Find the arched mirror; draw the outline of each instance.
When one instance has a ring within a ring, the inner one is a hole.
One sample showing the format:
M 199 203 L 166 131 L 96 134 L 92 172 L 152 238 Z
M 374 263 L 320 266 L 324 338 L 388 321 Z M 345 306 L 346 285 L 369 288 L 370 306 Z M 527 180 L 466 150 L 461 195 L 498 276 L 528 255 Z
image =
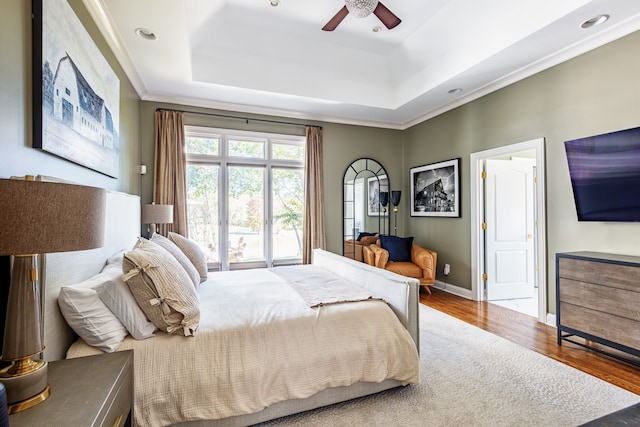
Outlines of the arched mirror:
M 343 255 L 357 260 L 362 261 L 362 249 L 360 239 L 366 235 L 389 234 L 389 196 L 390 182 L 386 171 L 380 163 L 370 158 L 360 158 L 351 163 L 344 173 L 343 182 Z

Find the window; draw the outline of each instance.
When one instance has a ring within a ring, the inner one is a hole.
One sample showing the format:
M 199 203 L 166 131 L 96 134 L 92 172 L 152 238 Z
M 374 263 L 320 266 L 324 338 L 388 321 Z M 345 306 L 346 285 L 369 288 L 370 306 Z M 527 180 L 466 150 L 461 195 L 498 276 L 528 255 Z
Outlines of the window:
M 300 263 L 302 255 L 304 137 L 186 126 L 187 174 L 187 202 L 189 237 L 199 243 L 204 250 L 211 268 L 224 270 Z

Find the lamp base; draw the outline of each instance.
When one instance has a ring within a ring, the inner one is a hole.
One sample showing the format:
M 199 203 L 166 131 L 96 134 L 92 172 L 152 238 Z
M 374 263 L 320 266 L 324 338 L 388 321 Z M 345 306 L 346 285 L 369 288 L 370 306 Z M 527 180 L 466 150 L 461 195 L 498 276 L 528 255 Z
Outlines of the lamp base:
M 48 373 L 48 363 L 43 360 L 37 360 L 33 361 L 37 366 L 28 372 L 24 373 L 13 374 L 9 372 L 14 366 L 10 366 L 0 371 L 0 380 L 4 385 L 7 393 L 8 413 L 11 414 L 19 412 L 34 406 L 46 400 L 50 395 L 50 387 L 47 383 Z

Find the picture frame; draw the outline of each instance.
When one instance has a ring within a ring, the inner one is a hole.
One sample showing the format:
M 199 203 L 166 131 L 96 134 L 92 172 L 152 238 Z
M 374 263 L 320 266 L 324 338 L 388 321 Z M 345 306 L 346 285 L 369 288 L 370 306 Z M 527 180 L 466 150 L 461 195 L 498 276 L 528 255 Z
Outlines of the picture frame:
M 416 167 L 410 169 L 411 197 L 411 216 L 422 217 L 460 217 L 460 157 L 449 160 Z
M 388 216 L 389 212 L 389 209 L 383 210 L 379 201 L 379 195 L 380 191 L 389 191 L 389 181 L 387 175 L 381 175 L 377 177 L 375 176 L 367 178 L 368 188 L 368 195 L 367 212 L 368 216 Z
M 66 0 L 32 0 L 33 31 L 33 147 L 114 178 L 119 177 L 119 161 L 120 81 Z

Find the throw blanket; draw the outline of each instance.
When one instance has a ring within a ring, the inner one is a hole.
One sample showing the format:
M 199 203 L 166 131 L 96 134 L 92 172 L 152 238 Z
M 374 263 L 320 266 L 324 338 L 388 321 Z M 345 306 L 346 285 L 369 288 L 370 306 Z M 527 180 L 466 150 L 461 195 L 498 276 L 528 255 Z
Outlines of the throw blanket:
M 346 280 L 329 272 L 326 269 L 311 265 L 302 267 L 301 266 L 279 267 L 271 269 L 271 271 L 286 281 L 302 298 L 309 307 L 316 307 L 329 304 L 370 300 L 382 300 L 365 289 L 352 282 Z

